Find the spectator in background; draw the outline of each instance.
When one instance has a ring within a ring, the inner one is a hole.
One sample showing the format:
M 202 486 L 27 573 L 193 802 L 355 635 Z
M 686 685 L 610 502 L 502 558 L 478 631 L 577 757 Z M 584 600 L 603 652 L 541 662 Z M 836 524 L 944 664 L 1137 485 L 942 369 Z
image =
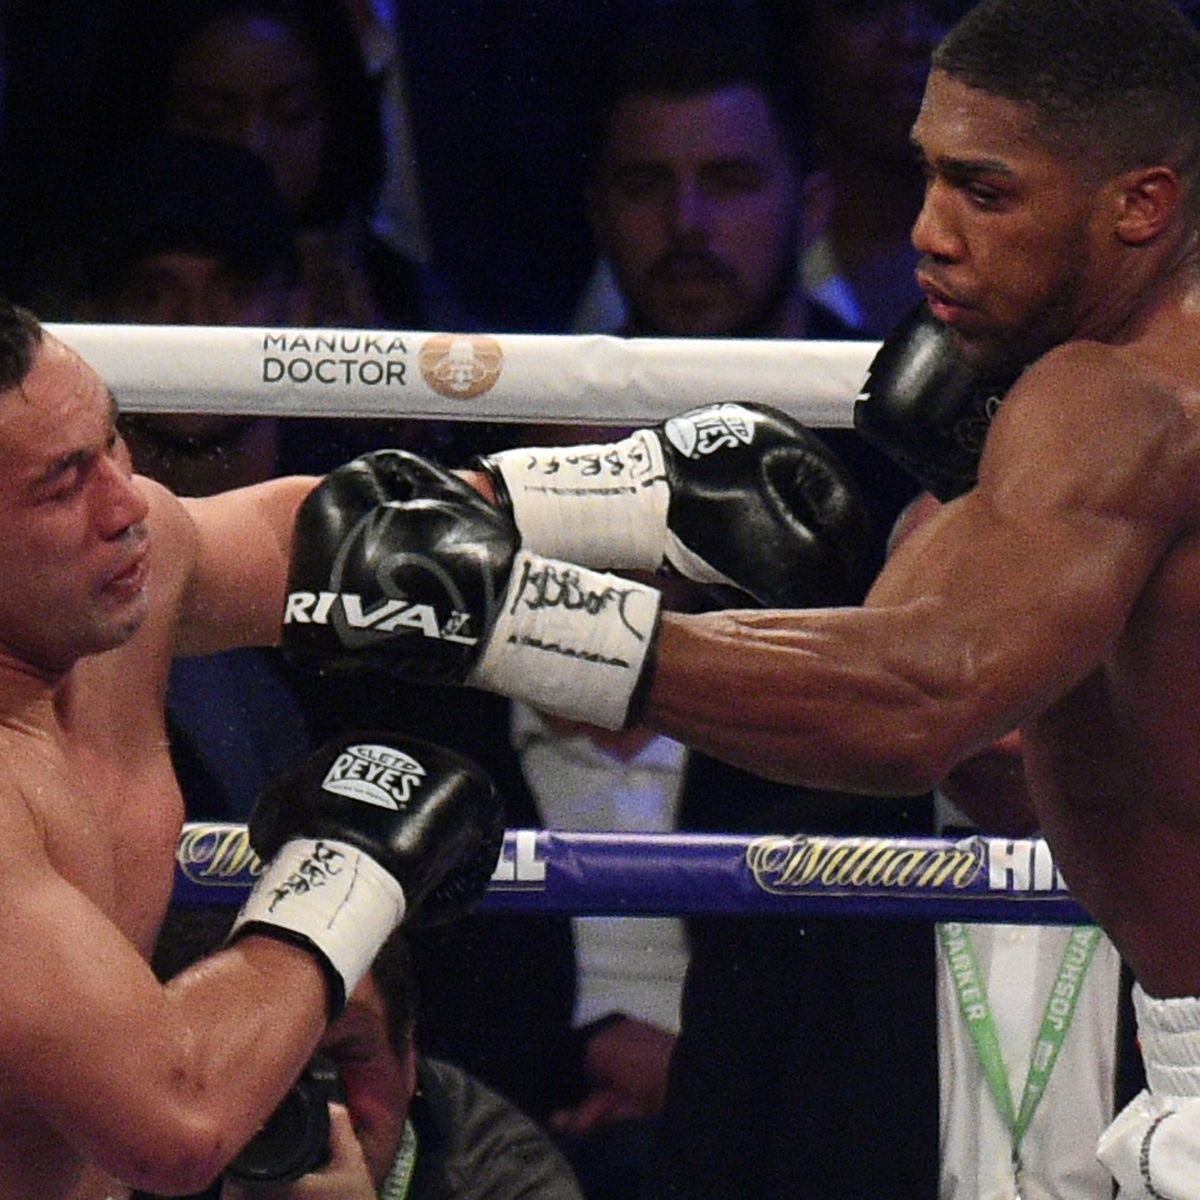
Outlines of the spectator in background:
M 79 289 L 72 316 L 85 321 L 147 324 L 281 326 L 297 324 L 306 306 L 293 225 L 267 165 L 249 150 L 196 137 L 165 135 L 135 143 L 115 158 L 88 188 L 89 203 L 79 227 Z M 182 495 L 209 495 L 279 474 L 285 424 L 281 418 L 210 412 L 202 414 L 124 414 L 121 424 L 138 471 L 160 480 Z
M 384 166 L 379 98 L 366 69 L 355 30 L 342 5 L 324 0 L 181 0 L 168 6 L 127 0 L 130 37 L 114 50 L 111 70 L 116 112 L 132 129 L 169 129 L 236 143 L 261 155 L 271 167 L 294 222 L 309 306 L 304 325 L 449 330 L 471 324 L 432 270 L 403 256 L 374 234 L 370 225 Z
M 790 94 L 797 122 L 808 129 L 813 143 L 812 168 L 798 201 L 806 232 L 800 266 L 805 294 L 838 316 L 852 337 L 883 337 L 921 297 L 912 276 L 917 257 L 908 236 L 920 205 L 924 182 L 908 136 L 919 106 L 933 46 L 973 0 L 760 0 L 757 10 L 773 50 L 780 84 Z M 623 301 L 604 259 L 583 293 L 573 320 L 580 331 L 606 321 L 618 323 Z
M 701 3 L 666 5 L 632 28 L 611 57 L 594 113 L 586 194 L 597 246 L 612 265 L 626 317 L 607 330 L 629 336 L 852 338 L 857 334 L 837 314 L 805 294 L 796 268 L 813 232 L 806 222 L 802 198 L 813 154 L 806 127 L 791 102 L 790 88 L 775 76 L 761 27 L 739 4 Z M 819 433 L 854 472 L 867 498 L 878 535 L 873 567 L 882 565 L 884 540 L 895 518 L 914 493 L 914 486 L 897 468 L 848 431 L 828 430 Z
M 810 155 L 806 129 L 769 73 L 764 49 L 728 44 L 726 38 L 757 39 L 758 28 L 732 5 L 701 3 L 671 7 L 650 20 L 651 51 L 643 44 L 614 55 L 599 91 L 586 188 L 589 215 L 598 247 L 612 266 L 627 314 L 616 331 L 624 335 L 780 337 L 841 336 L 848 330 L 827 311 L 813 306 L 796 286 L 795 258 L 805 241 L 802 190 Z
M 419 1054 L 415 1040 L 417 986 L 405 940 L 397 935 L 383 946 L 369 973 L 325 1033 L 317 1050 L 335 1065 L 345 1100 L 330 1107 L 329 1161 L 290 1184 L 243 1183 L 228 1177 L 205 1194 L 221 1200 L 393 1200 L 582 1200 L 569 1168 L 542 1129 L 505 1100 L 460 1069 Z M 232 919 L 232 909 L 170 909 L 157 943 L 152 966 L 164 982 L 221 944 Z
M 649 1196 L 700 1198 L 932 1194 L 936 1179 L 936 1093 L 931 946 L 928 930 L 880 922 L 854 923 L 710 916 L 689 921 L 691 957 L 662 1121 L 650 1149 L 653 1167 L 639 1185 Z M 598 245 L 614 269 L 629 317 L 616 331 L 627 336 L 852 337 L 852 330 L 804 295 L 796 272 L 805 235 L 802 200 L 809 150 L 795 107 L 775 79 L 759 32 L 739 5 L 695 4 L 663 7 L 627 28 L 606 68 L 590 146 L 587 203 Z M 615 829 L 676 828 L 717 832 L 807 830 L 841 833 L 929 833 L 929 799 L 890 806 L 781 786 L 708 760 L 640 729 L 610 736 L 568 727 L 514 704 L 526 771 L 543 806 L 570 793 L 624 793 L 635 757 L 663 759 L 657 786 L 611 814 L 596 805 Z M 849 432 L 825 431 L 870 498 L 878 531 L 875 562 L 882 562 L 883 536 L 914 487 Z M 901 1005 L 917 1008 L 908 1041 L 898 1047 L 887 1031 L 888 1015 Z M 581 825 L 579 797 L 565 817 Z
M 803 265 L 804 290 L 834 311 L 863 337 L 882 337 L 921 299 L 912 274 L 917 257 L 909 235 L 921 202 L 925 179 L 910 142 L 910 130 L 918 112 L 933 46 L 974 0 L 764 0 L 764 8 L 774 28 L 783 68 L 795 82 L 815 139 L 817 171 L 809 182 L 806 202 L 812 226 L 820 231 L 805 249 Z

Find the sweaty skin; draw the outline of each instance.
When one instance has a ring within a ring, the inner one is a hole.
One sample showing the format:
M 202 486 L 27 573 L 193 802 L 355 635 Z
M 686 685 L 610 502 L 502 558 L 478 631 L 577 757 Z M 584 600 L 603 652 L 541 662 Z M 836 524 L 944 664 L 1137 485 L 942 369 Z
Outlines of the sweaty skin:
M 988 436 L 976 489 L 941 509 L 896 551 L 860 609 L 665 616 L 646 718 L 652 726 L 736 764 L 794 783 L 879 794 L 925 790 L 993 743 L 1017 729 L 1036 818 L 1072 891 L 1108 932 L 1151 996 L 1200 995 L 1200 671 L 1200 296 L 1193 231 L 1173 171 L 1151 166 L 1090 187 L 1037 141 L 1025 109 L 934 72 L 914 134 L 929 172 L 925 204 L 914 231 L 923 284 L 965 351 L 983 361 L 998 348 L 1015 347 L 1037 359 L 1008 395 Z
M 142 1188 L 176 1194 L 201 1188 L 267 1116 L 306 1061 L 325 1024 L 324 978 L 310 955 L 270 939 L 249 937 L 162 988 L 146 962 L 170 892 L 183 805 L 169 759 L 162 702 L 170 654 L 276 641 L 293 515 L 312 480 L 291 480 L 184 505 L 159 486 L 131 475 L 127 451 L 115 432 L 113 400 L 95 372 L 48 334 L 22 386 L 0 393 L 0 944 L 0 1193 L 10 1200 L 56 1200 L 83 1186 L 84 1165 Z

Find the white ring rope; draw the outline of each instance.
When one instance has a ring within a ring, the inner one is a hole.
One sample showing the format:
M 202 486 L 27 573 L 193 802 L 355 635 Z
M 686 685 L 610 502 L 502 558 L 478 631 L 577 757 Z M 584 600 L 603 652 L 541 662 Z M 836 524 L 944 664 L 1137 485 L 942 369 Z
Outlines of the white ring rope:
M 703 403 L 739 400 L 773 405 L 813 427 L 851 427 L 853 405 L 878 342 L 721 339 L 626 339 L 607 335 L 459 334 L 397 331 L 49 323 L 45 327 L 84 357 L 99 372 L 125 410 L 367 418 L 403 416 L 503 422 L 541 421 L 624 426 L 658 421 Z

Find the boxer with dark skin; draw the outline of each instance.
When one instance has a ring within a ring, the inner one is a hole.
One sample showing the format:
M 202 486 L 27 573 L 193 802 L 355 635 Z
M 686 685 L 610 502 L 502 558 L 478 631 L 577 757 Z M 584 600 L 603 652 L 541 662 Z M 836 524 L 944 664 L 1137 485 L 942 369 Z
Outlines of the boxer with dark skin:
M 1189 915 L 1200 900 L 1200 693 L 1200 346 L 1200 37 L 1165 0 L 1105 0 L 1103 13 L 1089 0 L 982 0 L 938 48 L 913 136 L 928 175 L 924 204 L 912 232 L 929 309 L 959 356 L 983 375 L 1017 375 L 987 433 L 975 486 L 935 511 L 901 544 L 859 608 L 797 608 L 661 615 L 642 720 L 690 745 L 759 774 L 803 785 L 869 794 L 921 793 L 978 764 L 978 756 L 1018 731 L 1035 815 L 1073 892 L 1107 929 L 1152 996 L 1200 995 L 1200 937 Z M 1082 38 L 1094 43 L 1072 80 L 1074 51 Z M 887 382 L 876 380 L 868 406 L 886 406 Z M 552 550 L 562 559 L 592 563 L 560 540 Z M 1036 89 L 1043 67 L 1051 80 L 1047 96 Z
M 1200 315 L 1195 178 L 1177 163 L 1153 160 L 1111 171 L 1095 162 L 1095 138 L 1080 138 L 1074 152 L 1041 126 L 1034 107 L 963 81 L 936 60 L 913 136 L 929 172 L 925 203 L 914 228 L 921 286 L 962 352 L 981 366 L 1012 359 L 1032 362 L 1005 398 L 986 438 L 977 487 L 937 511 L 892 557 L 861 608 L 797 613 L 744 612 L 664 619 L 647 718 L 655 727 L 752 770 L 802 783 L 868 792 L 923 791 L 1017 728 L 1037 820 L 1073 893 L 1103 925 L 1152 996 L 1200 995 L 1200 939 L 1191 915 L 1200 899 L 1200 676 Z M 1196 146 L 1195 119 L 1179 135 Z
M 645 719 L 650 725 L 735 764 L 796 783 L 879 794 L 944 787 L 995 758 L 987 749 L 1017 736 L 1032 811 L 1069 888 L 1106 932 L 1137 978 L 1134 1000 L 1148 1084 L 1103 1133 L 1096 1151 L 1127 1199 L 1200 1197 L 1200 923 L 1200 484 L 1200 269 L 1197 250 L 1200 49 L 1193 31 L 1165 5 L 983 1 L 975 29 L 1023 8 L 1026 53 L 1045 67 L 1038 38 L 1059 19 L 1049 50 L 1070 70 L 1077 43 L 1110 39 L 1111 59 L 1086 84 L 1099 90 L 1126 74 L 1124 98 L 1073 124 L 974 66 L 971 15 L 937 52 L 913 135 L 927 172 L 926 198 L 913 230 L 920 286 L 960 357 L 984 371 L 1024 368 L 989 424 L 975 486 L 939 509 L 897 549 L 859 609 L 664 617 Z M 1130 49 L 1175 78 L 1137 93 Z M 1143 119 L 1153 103 L 1171 112 L 1172 127 Z M 1158 31 L 1140 43 L 1142 14 Z
M 203 500 L 183 501 L 133 471 L 116 426 L 116 404 L 101 378 L 69 348 L 5 303 L 0 308 L 0 742 L 0 1195 L 13 1200 L 48 1200 L 83 1193 L 87 1171 L 157 1193 L 178 1194 L 202 1189 L 260 1126 L 303 1068 L 339 999 L 316 953 L 254 931 L 162 986 L 147 962 L 171 890 L 183 805 L 170 761 L 162 711 L 170 656 L 277 641 L 295 510 L 315 481 L 294 477 Z

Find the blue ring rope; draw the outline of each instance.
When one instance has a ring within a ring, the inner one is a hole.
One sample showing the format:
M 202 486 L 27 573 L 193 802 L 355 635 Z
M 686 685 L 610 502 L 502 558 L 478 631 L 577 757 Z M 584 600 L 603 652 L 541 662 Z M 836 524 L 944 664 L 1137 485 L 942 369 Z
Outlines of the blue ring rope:
M 589 915 L 767 914 L 1043 924 L 1088 924 L 1092 918 L 1068 893 L 1043 840 L 974 836 L 963 839 L 844 837 L 809 834 L 762 835 L 590 833 L 510 829 L 482 906 L 484 911 Z M 184 905 L 240 905 L 259 868 L 243 824 L 195 822 L 184 825 L 177 855 L 174 900 Z

